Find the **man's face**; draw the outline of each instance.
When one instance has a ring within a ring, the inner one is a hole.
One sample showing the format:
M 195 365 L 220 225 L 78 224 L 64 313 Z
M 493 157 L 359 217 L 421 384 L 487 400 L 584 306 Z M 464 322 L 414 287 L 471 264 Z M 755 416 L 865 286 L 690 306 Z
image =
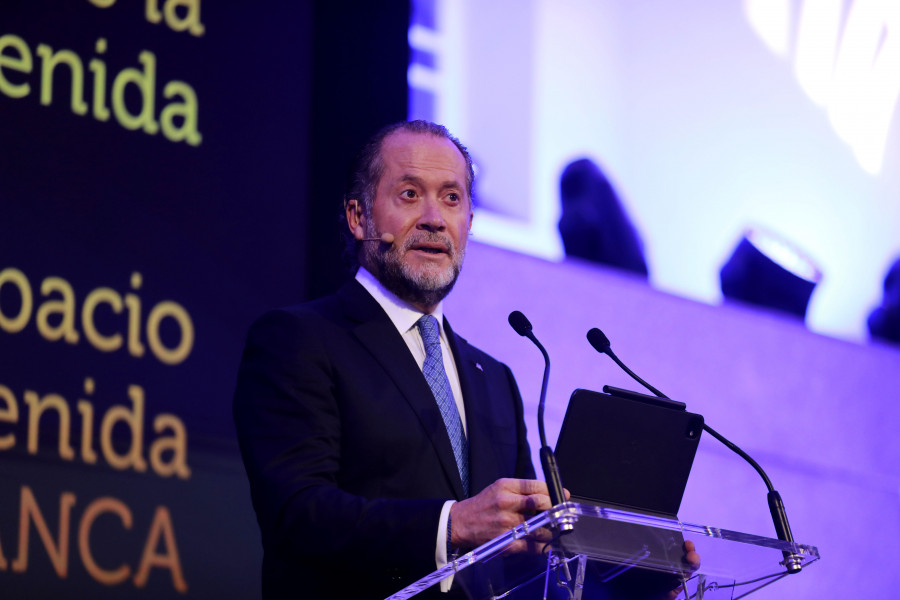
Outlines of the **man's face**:
M 361 264 L 371 271 L 385 286 L 400 297 L 423 310 L 429 311 L 452 290 L 462 266 L 472 216 L 471 201 L 467 193 L 465 160 L 452 141 L 435 135 L 398 131 L 387 137 L 382 144 L 381 153 L 384 171 L 378 185 L 370 219 L 361 218 L 356 229 L 349 213 L 348 221 L 357 238 L 377 238 L 387 232 L 394 236 L 393 244 L 369 241 L 363 243 Z

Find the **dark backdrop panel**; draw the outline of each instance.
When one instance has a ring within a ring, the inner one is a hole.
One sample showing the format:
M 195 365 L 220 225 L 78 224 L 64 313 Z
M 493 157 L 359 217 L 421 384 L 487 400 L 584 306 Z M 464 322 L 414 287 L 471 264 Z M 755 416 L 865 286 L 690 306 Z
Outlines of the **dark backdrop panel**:
M 5 1 L 0 9 L 0 447 L 0 589 L 5 597 L 258 597 L 259 539 L 234 436 L 229 403 L 246 327 L 264 308 L 292 303 L 335 285 L 343 276 L 338 263 L 313 263 L 336 247 L 336 217 L 348 149 L 343 145 L 405 115 L 406 3 L 355 11 L 346 3 L 309 2 L 59 1 Z M 84 115 L 72 108 L 72 63 L 82 69 Z M 71 314 L 74 340 L 53 339 Z M 152 134 L 141 128 L 147 122 L 171 125 Z M 91 299 L 100 299 L 86 320 L 81 313 Z M 99 348 L 119 334 L 120 348 Z M 113 107 L 118 84 L 125 110 Z M 106 120 L 95 116 L 95 105 L 110 111 Z M 371 73 L 368 82 L 344 74 Z M 180 139 L 193 128 L 199 139 Z M 101 341 L 91 342 L 91 324 Z M 136 118 L 137 130 L 124 126 Z
M 310 234 L 307 238 L 306 254 L 317 258 L 309 262 L 308 294 L 314 298 L 332 291 L 349 276 L 341 257 L 342 250 L 337 219 L 341 192 L 356 151 L 373 134 L 384 125 L 405 119 L 407 114 L 407 66 L 409 62 L 409 47 L 407 41 L 409 7 L 407 2 L 317 2 L 315 12 L 313 83 L 311 133 L 314 143 L 310 158 L 312 172 L 309 211 Z

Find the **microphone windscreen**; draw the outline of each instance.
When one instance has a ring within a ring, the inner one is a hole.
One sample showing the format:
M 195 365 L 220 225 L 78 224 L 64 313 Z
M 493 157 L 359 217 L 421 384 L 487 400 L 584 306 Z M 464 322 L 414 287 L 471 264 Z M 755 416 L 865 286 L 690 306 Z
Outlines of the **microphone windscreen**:
M 587 334 L 587 338 L 590 344 L 599 352 L 605 354 L 611 350 L 611 344 L 607 336 L 598 328 L 592 328 Z
M 508 320 L 513 329 L 521 336 L 525 336 L 532 331 L 532 326 L 531 324 L 524 314 L 519 311 L 514 311 L 509 314 Z
M 391 244 L 395 241 L 395 237 L 393 234 L 389 233 L 383 233 L 380 239 L 383 243 L 387 244 Z

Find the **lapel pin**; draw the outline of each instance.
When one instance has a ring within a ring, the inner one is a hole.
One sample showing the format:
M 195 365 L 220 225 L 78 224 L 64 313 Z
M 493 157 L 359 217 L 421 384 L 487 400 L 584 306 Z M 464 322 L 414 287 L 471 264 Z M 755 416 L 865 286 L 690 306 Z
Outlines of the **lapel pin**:
M 481 364 L 477 362 L 476 361 L 475 366 L 478 370 L 483 372 L 484 370 Z

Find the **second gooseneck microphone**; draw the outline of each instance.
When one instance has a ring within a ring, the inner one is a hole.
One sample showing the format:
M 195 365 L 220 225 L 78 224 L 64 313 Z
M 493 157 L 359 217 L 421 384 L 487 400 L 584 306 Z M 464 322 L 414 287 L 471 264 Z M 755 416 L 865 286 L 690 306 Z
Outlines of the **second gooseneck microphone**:
M 706 424 L 703 425 L 704 430 L 748 462 L 758 473 L 763 479 L 768 491 L 767 499 L 774 526 L 779 540 L 793 543 L 794 539 L 788 521 L 784 505 L 779 493 L 775 490 L 768 476 L 762 468 L 756 461 L 737 446 Z M 668 397 L 645 381 L 628 368 L 613 352 L 608 338 L 599 328 L 592 328 L 586 336 L 590 344 L 600 353 L 608 356 L 631 377 L 659 398 L 669 399 Z M 802 566 L 800 558 L 793 553 L 785 551 L 783 554 L 785 559 L 784 564 L 788 572 L 793 574 L 800 572 Z
M 531 340 L 542 353 L 545 363 L 542 386 L 538 410 L 538 426 L 541 445 L 540 457 L 545 480 L 548 486 L 551 501 L 554 506 L 565 502 L 565 495 L 554 453 L 546 441 L 544 422 L 544 410 L 549 376 L 550 362 L 548 353 L 532 332 L 532 326 L 528 319 L 520 311 L 512 311 L 508 318 L 510 325 L 518 334 Z M 573 524 L 562 520 L 558 525 L 561 531 L 566 532 L 573 529 Z
M 599 352 L 607 355 L 624 371 L 644 387 L 649 390 L 658 397 L 667 399 L 669 398 L 645 381 L 627 367 L 615 354 L 611 348 L 611 344 L 607 336 L 599 328 L 592 328 L 587 334 L 587 338 L 590 344 Z

